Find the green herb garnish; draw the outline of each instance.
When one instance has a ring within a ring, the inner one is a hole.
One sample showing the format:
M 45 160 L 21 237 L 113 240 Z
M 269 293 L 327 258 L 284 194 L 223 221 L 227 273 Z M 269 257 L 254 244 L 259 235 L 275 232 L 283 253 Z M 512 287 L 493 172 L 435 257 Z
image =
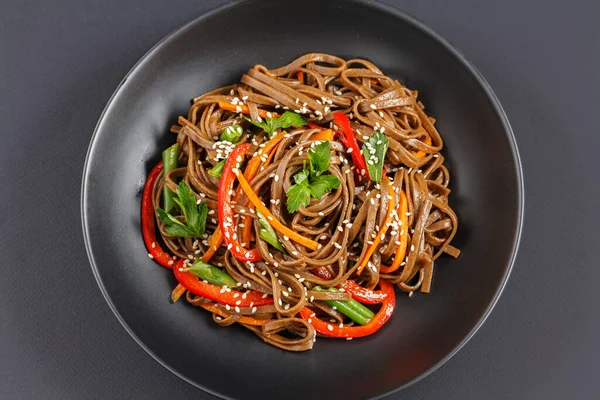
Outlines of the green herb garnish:
M 304 168 L 294 176 L 294 180 L 295 184 L 288 189 L 287 194 L 287 207 L 289 212 L 295 212 L 301 207 L 306 207 L 310 202 L 311 196 L 316 199 L 320 200 L 324 194 L 338 188 L 340 184 L 340 180 L 331 174 L 323 175 L 329 168 L 331 155 L 329 141 L 325 141 L 308 151 L 307 155 L 309 159 L 310 165 L 308 170 L 304 164 Z
M 165 231 L 169 236 L 190 237 L 199 237 L 204 233 L 208 209 L 207 204 L 203 202 L 197 205 L 195 196 L 192 193 L 190 188 L 185 181 L 181 181 L 178 186 L 176 192 L 177 198 L 172 198 L 183 212 L 185 221 L 184 223 L 161 208 L 157 208 L 156 211 L 160 219 L 165 225 Z
M 262 122 L 257 122 L 253 121 L 248 117 L 244 116 L 245 119 L 254 125 L 263 129 L 269 135 L 270 139 L 274 134 L 276 130 L 289 128 L 291 126 L 298 127 L 306 125 L 306 122 L 300 115 L 290 111 L 285 111 L 283 115 L 277 118 L 267 118 Z

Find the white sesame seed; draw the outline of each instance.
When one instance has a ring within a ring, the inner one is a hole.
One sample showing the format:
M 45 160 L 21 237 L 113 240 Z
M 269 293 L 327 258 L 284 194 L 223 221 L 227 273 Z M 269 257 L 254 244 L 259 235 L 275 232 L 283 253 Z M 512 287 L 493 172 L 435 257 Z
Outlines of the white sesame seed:
M 226 310 L 230 310 L 231 308 L 227 303 L 225 306 Z
M 411 245 L 411 251 L 414 251 L 415 250 L 415 246 L 413 245 Z
M 376 109 L 376 106 L 374 104 L 370 104 L 370 108 L 372 109 Z
M 329 324 L 328 323 L 327 327 L 329 331 L 333 331 L 333 327 Z

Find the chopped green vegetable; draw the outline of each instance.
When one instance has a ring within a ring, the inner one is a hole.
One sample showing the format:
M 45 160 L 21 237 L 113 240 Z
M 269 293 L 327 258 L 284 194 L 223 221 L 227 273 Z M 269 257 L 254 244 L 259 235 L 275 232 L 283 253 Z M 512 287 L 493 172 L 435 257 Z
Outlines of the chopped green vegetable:
M 180 146 L 176 143 L 162 152 L 163 166 L 163 172 L 165 176 L 171 171 L 177 168 L 178 161 L 180 150 Z M 165 184 L 163 191 L 163 205 L 166 212 L 171 212 L 175 206 L 174 198 L 174 194 Z
M 340 312 L 359 324 L 364 325 L 370 321 L 374 317 L 374 313 L 362 304 L 353 299 L 349 301 L 327 300 L 323 301 L 331 307 L 335 307 Z M 332 287 L 326 290 L 316 285 L 312 290 L 319 291 L 337 292 L 340 291 Z
M 192 193 L 190 188 L 185 181 L 181 181 L 176 191 L 177 198 L 173 199 L 183 212 L 186 223 L 184 223 L 164 210 L 156 207 L 156 212 L 161 220 L 165 225 L 165 232 L 169 235 L 183 237 L 199 237 L 204 233 L 208 209 L 207 204 L 203 202 L 197 205 L 195 196 Z
M 321 175 L 328 170 L 330 165 L 330 146 L 329 141 L 325 141 L 306 153 L 311 164 L 308 170 L 304 164 L 304 168 L 294 176 L 294 180 L 295 184 L 288 189 L 287 193 L 287 207 L 289 212 L 295 212 L 301 207 L 305 207 L 309 205 L 311 196 L 316 199 L 320 200 L 324 194 L 338 188 L 340 184 L 340 180 L 336 177 L 330 174 L 326 175 Z
M 208 173 L 212 176 L 218 179 L 220 179 L 221 178 L 224 166 L 225 166 L 226 160 L 223 160 L 218 163 L 212 168 L 208 170 Z
M 324 194 L 329 192 L 333 189 L 337 189 L 340 183 L 339 179 L 333 175 L 323 175 L 312 177 L 310 179 L 310 184 L 308 185 L 308 189 L 313 198 L 320 200 Z
M 227 141 L 231 143 L 237 143 L 243 134 L 243 129 L 240 125 L 235 124 L 226 128 L 221 134 L 219 138 L 222 141 Z
M 330 159 L 331 155 L 330 150 L 330 145 L 329 141 L 324 141 L 318 145 L 313 149 L 308 150 L 307 155 L 310 162 L 310 174 L 313 176 L 320 176 L 324 172 L 328 171 L 330 164 Z
M 262 227 L 259 232 L 260 238 L 270 244 L 275 248 L 284 253 L 287 254 L 276 233 L 274 229 L 260 211 L 256 210 L 259 222 Z
M 380 182 L 382 178 L 384 162 L 389 143 L 387 136 L 377 130 L 363 145 L 362 148 L 364 157 L 367 163 L 367 167 L 371 181 Z
M 298 127 L 306 125 L 306 122 L 300 115 L 290 111 L 286 111 L 281 117 L 275 118 L 266 118 L 264 122 L 257 122 L 253 121 L 248 117 L 244 116 L 245 119 L 254 125 L 261 128 L 271 137 L 273 136 L 276 130 L 289 128 L 291 126 Z
M 231 288 L 237 288 L 237 283 L 228 273 L 223 271 L 218 268 L 211 265 L 201 260 L 197 259 L 191 267 L 185 268 L 182 270 L 191 272 L 199 278 L 208 282 L 215 285 L 222 286 L 227 286 Z

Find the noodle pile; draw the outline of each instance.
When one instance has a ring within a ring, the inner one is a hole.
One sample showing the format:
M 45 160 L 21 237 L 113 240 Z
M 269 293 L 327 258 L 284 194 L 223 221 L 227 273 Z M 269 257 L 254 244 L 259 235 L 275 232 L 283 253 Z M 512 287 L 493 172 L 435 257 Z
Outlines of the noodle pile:
M 285 253 L 274 248 L 260 238 L 260 225 L 252 204 L 244 191 L 232 200 L 234 215 L 233 223 L 238 238 L 250 238 L 244 248 L 257 248 L 262 260 L 248 263 L 236 259 L 223 242 L 208 262 L 225 271 L 237 282 L 240 295 L 247 289 L 271 295 L 274 303 L 253 307 L 228 306 L 187 291 L 180 285 L 173 294 L 175 300 L 184 293 L 188 303 L 211 310 L 215 322 L 222 326 L 240 323 L 270 344 L 286 350 L 299 351 L 311 349 L 317 335 L 313 324 L 299 314 L 306 307 L 317 317 L 335 326 L 357 326 L 338 310 L 326 304 L 327 300 L 349 301 L 350 293 L 313 290 L 318 286 L 324 289 L 342 286 L 350 279 L 366 289 L 376 289 L 382 279 L 409 293 L 430 291 L 435 260 L 444 253 L 457 258 L 460 251 L 450 244 L 457 230 L 458 218 L 448 203 L 450 175 L 441 152 L 444 142 L 435 127 L 435 120 L 425 114 L 423 104 L 417 100 L 418 93 L 386 75 L 370 61 L 355 59 L 347 61 L 332 55 L 311 52 L 280 68 L 270 70 L 258 64 L 241 77 L 241 83 L 217 89 L 195 98 L 187 116 L 181 117 L 171 131 L 176 134 L 181 151 L 178 167 L 157 180 L 152 189 L 153 207 L 161 207 L 164 185 L 175 192 L 181 179 L 186 182 L 199 202 L 205 202 L 209 210 L 204 234 L 197 238 L 168 236 L 161 220 L 156 218 L 158 230 L 166 247 L 177 258 L 191 264 L 209 250 L 209 238 L 219 228 L 218 209 L 219 180 L 207 172 L 244 142 L 252 145 L 245 158 L 262 157 L 262 166 L 248 183 L 275 219 L 295 232 L 322 245 L 314 251 L 277 232 Z M 307 152 L 317 144 L 310 136 L 329 128 L 337 135 L 330 141 L 331 157 L 328 172 L 339 179 L 340 186 L 293 213 L 288 212 L 286 193 L 294 183 L 294 177 L 307 163 Z M 377 131 L 386 135 L 389 142 L 384 164 L 385 178 L 377 184 L 356 168 L 350 153 L 338 136 L 341 128 L 332 121 L 335 111 L 347 115 L 360 147 Z M 280 114 L 287 110 L 296 112 L 312 125 L 281 130 L 282 139 L 270 154 L 259 154 L 270 137 L 243 117 L 262 122 L 264 112 Z M 219 134 L 232 125 L 239 125 L 245 130 L 236 144 L 219 141 Z M 358 266 L 372 246 L 373 250 L 363 269 Z M 243 323 L 250 320 L 262 323 Z

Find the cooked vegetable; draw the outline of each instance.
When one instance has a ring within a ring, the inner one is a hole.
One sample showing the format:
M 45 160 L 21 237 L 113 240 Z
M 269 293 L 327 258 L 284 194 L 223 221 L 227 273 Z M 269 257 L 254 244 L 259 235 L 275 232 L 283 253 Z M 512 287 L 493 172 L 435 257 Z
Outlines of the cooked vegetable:
M 162 155 L 164 172 L 165 176 L 171 171 L 177 168 L 179 156 L 180 148 L 177 143 L 163 151 Z M 163 191 L 163 204 L 164 210 L 168 213 L 172 211 L 175 205 L 174 199 L 174 194 L 168 187 L 164 186 Z
M 183 269 L 183 271 L 187 271 L 191 272 L 199 278 L 208 282 L 214 285 L 221 286 L 227 286 L 231 288 L 235 288 L 237 286 L 237 282 L 227 273 L 214 266 L 200 260 L 196 260 L 191 266 Z
M 256 122 L 247 117 L 244 117 L 245 119 L 254 125 L 259 127 L 263 129 L 269 136 L 271 138 L 277 130 L 292 127 L 290 126 L 299 127 L 306 125 L 306 121 L 298 114 L 293 112 L 287 111 L 280 117 L 267 117 L 264 122 L 260 121 Z
M 385 158 L 389 143 L 388 139 L 385 135 L 378 131 L 376 131 L 363 145 L 362 149 L 363 151 L 363 155 L 367 161 L 367 168 L 369 173 L 369 177 L 374 181 L 378 183 L 380 182 L 382 178 Z
M 341 327 L 337 325 L 326 322 L 316 317 L 315 313 L 311 309 L 306 307 L 302 309 L 300 313 L 303 319 L 307 320 L 316 330 L 319 333 L 326 336 L 341 338 L 355 338 L 367 336 L 372 334 L 379 330 L 389 319 L 394 311 L 395 303 L 395 295 L 393 285 L 385 280 L 380 279 L 379 284 L 383 293 L 387 295 L 382 304 L 381 308 L 373 318 L 367 323 L 361 326 Z
M 266 218 L 262 214 L 259 210 L 257 213 L 258 220 L 262 228 L 259 233 L 260 238 L 270 244 L 278 250 L 285 254 L 287 254 L 277 235 L 276 231 L 273 228 L 268 222 Z
M 243 134 L 243 128 L 240 126 L 235 124 L 226 128 L 221 134 L 219 138 L 222 141 L 227 141 L 231 143 L 237 143 L 242 136 Z
M 340 184 L 340 180 L 335 175 L 322 175 L 329 169 L 330 161 L 330 143 L 327 141 L 316 146 L 314 149 L 308 150 L 307 155 L 309 159 L 309 170 L 304 164 L 304 168 L 294 176 L 294 180 L 295 184 L 288 189 L 287 194 L 287 207 L 289 212 L 295 212 L 301 207 L 305 207 L 309 205 L 311 196 L 316 199 L 320 200 L 324 194 L 338 188 Z
M 157 208 L 156 212 L 160 219 L 165 225 L 164 231 L 170 236 L 189 237 L 199 237 L 204 233 L 205 229 L 206 219 L 208 211 L 207 205 L 204 201 L 198 205 L 195 197 L 191 192 L 190 188 L 185 181 L 181 181 L 176 191 L 177 197 L 172 200 L 180 207 L 184 215 L 185 223 L 181 222 L 179 219 L 168 213 L 164 209 Z
M 221 178 L 224 166 L 225 166 L 226 160 L 221 160 L 221 161 L 217 163 L 214 167 L 208 170 L 208 173 L 212 176 L 218 179 L 220 179 Z
M 236 176 L 240 177 L 241 184 L 241 175 L 238 170 L 245 154 L 252 144 L 247 143 L 237 147 L 232 151 L 227 159 L 223 172 L 219 187 L 218 196 L 219 210 L 218 208 L 219 223 L 227 248 L 238 260 L 254 262 L 262 259 L 257 249 L 245 250 L 237 238 L 236 227 L 232 222 L 234 214 L 231 199 L 232 195 L 231 193 Z
M 355 322 L 364 325 L 370 321 L 374 317 L 374 313 L 354 299 L 349 301 L 329 300 L 325 300 L 324 302 L 331 307 L 335 307 L 335 309 L 348 317 Z M 317 286 L 312 289 L 318 291 L 339 292 L 339 290 L 332 288 L 325 290 L 318 286 Z

